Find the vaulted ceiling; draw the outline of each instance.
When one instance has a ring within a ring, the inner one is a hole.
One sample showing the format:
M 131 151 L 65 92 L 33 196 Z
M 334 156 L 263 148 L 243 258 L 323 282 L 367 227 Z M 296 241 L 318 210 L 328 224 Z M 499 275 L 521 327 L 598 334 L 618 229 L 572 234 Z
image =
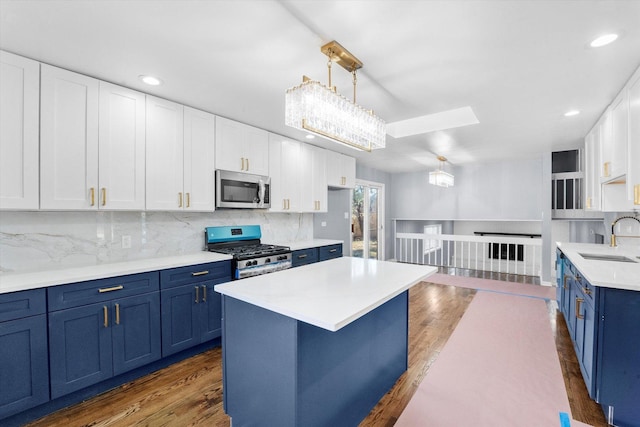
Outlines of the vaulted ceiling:
M 358 75 L 358 104 L 371 109 L 388 123 L 467 106 L 475 111 L 479 124 L 400 138 L 387 137 L 387 148 L 366 154 L 317 138 L 310 143 L 356 156 L 361 164 L 390 172 L 421 170 L 437 165 L 436 155 L 445 155 L 453 165 L 492 160 L 537 157 L 546 152 L 575 148 L 640 63 L 640 1 L 624 0 L 589 1 L 565 0 L 376 1 L 164 0 L 0 0 L 0 49 L 156 95 L 306 142 L 303 132 L 284 126 L 284 90 L 300 83 L 303 74 L 327 83 L 326 59 L 319 47 L 335 39 L 365 63 Z M 351 98 L 352 86 L 350 73 L 334 65 L 333 80 L 339 92 Z M 590 40 L 609 31 L 621 35 L 615 43 L 596 49 L 589 47 Z M 165 84 L 157 87 L 145 86 L 137 77 L 143 73 L 159 76 Z M 578 116 L 564 117 L 564 113 L 572 108 L 582 111 Z

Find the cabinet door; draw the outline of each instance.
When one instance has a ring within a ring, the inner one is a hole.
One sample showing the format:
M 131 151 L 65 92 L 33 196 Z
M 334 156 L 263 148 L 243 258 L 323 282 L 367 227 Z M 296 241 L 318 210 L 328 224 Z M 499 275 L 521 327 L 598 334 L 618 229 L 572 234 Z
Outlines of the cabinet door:
M 39 209 L 39 121 L 40 85 L 39 78 L 40 66 L 38 62 L 5 52 L 0 51 L 0 209 Z
M 4 418 L 36 406 L 49 400 L 49 379 L 46 322 L 46 314 L 0 323 L 0 375 L 2 391 L 0 395 L 0 419 Z
M 327 204 L 328 200 L 328 192 L 326 164 L 326 156 L 327 150 L 319 149 L 315 149 L 313 156 L 313 184 L 314 198 L 317 202 L 316 212 L 327 212 L 328 208 Z
M 332 245 L 328 246 L 320 247 L 318 253 L 318 257 L 319 261 L 323 261 L 336 258 L 342 257 L 342 244 Z
M 631 81 L 628 91 L 629 103 L 628 155 L 627 186 L 627 199 L 632 202 L 634 207 L 640 206 L 640 69 L 638 69 Z
M 605 112 L 598 122 L 600 149 L 600 168 L 599 166 L 601 181 L 606 181 L 612 177 L 611 171 L 612 173 L 611 167 L 613 160 L 613 150 L 611 126 L 611 111 L 609 107 Z
M 100 82 L 99 135 L 99 208 L 113 210 L 125 209 L 132 210 L 144 210 L 145 206 L 145 95 L 128 89 L 104 82 Z
M 111 308 L 113 353 L 113 374 L 117 375 L 160 359 L 161 355 L 160 302 L 159 291 L 153 293 L 136 296 L 113 301 Z
M 167 356 L 198 344 L 200 341 L 200 327 L 199 323 L 200 295 L 201 290 L 199 284 L 189 285 L 163 290 L 161 292 L 162 344 L 162 357 Z
M 600 165 L 599 132 L 599 128 L 595 127 L 585 138 L 585 198 L 584 205 L 586 210 L 597 211 L 601 211 L 601 189 L 599 169 Z
M 584 334 L 581 364 L 583 376 L 589 393 L 592 398 L 595 398 L 594 369 L 593 370 L 595 354 L 595 336 L 596 332 L 595 328 L 596 322 L 596 313 L 594 307 L 589 303 L 585 303 L 583 325 Z
M 356 159 L 350 156 L 342 155 L 343 174 L 345 179 L 344 188 L 355 188 L 356 172 Z
M 183 106 L 166 100 L 146 95 L 146 131 L 147 135 L 146 160 L 146 209 L 171 211 L 182 210 L 184 205 L 183 182 Z
M 611 163 L 610 168 L 610 177 L 617 177 L 626 174 L 627 162 L 628 119 L 628 113 L 629 107 L 628 102 L 627 91 L 623 90 L 620 94 L 614 101 L 611 106 L 611 141 L 610 148 L 612 151 L 610 154 Z
M 98 195 L 98 105 L 99 84 L 98 80 L 61 69 L 41 64 L 41 122 L 40 205 L 41 209 L 69 209 L 78 210 L 97 209 Z
M 215 115 L 184 106 L 184 190 L 185 194 L 184 209 L 195 211 L 215 211 L 215 205 L 215 165 L 214 161 L 215 145 Z
M 49 313 L 49 339 L 50 361 L 51 395 L 53 399 L 107 379 L 113 375 L 111 330 L 109 326 L 114 320 L 110 314 L 110 303 L 99 303 L 90 305 Z
M 300 180 L 300 191 L 301 211 L 306 212 L 327 212 L 327 193 L 326 150 L 321 149 L 307 144 L 302 144 L 300 159 L 300 167 L 301 173 Z
M 244 125 L 244 135 L 243 156 L 246 160 L 245 171 L 252 174 L 269 176 L 269 151 L 268 132 L 261 129 L 246 125 Z
M 222 319 L 221 306 L 221 294 L 215 292 L 214 287 L 217 282 L 208 282 L 200 285 L 201 289 L 200 298 L 201 296 L 201 317 L 200 321 L 201 329 L 201 342 L 212 340 L 221 336 Z
M 240 172 L 245 172 L 245 161 L 243 150 L 243 128 L 241 123 L 220 117 L 216 117 L 215 132 L 216 132 L 215 147 L 215 167 L 218 169 Z
M 279 136 L 271 134 L 269 144 L 269 167 L 271 182 L 271 212 L 296 212 L 300 211 L 300 192 L 299 188 L 300 174 L 300 142 L 289 140 Z
M 575 342 L 576 332 L 576 303 L 577 293 L 576 286 L 572 277 L 568 277 L 567 283 L 569 288 L 568 311 L 568 316 L 566 317 L 567 325 L 571 337 Z

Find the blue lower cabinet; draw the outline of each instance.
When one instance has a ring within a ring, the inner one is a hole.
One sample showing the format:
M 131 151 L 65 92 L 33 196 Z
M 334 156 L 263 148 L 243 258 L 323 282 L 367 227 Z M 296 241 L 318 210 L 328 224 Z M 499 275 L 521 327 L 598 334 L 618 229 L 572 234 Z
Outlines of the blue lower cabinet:
M 231 280 L 231 261 L 213 263 L 167 270 L 161 272 L 162 357 L 167 356 L 221 336 L 221 295 L 214 291 L 214 285 Z
M 314 248 L 310 248 L 292 251 L 292 267 L 297 267 L 318 262 L 319 258 L 318 257 L 318 250 L 315 246 Z
M 337 244 L 333 245 L 325 246 L 319 248 L 319 261 L 323 261 L 336 258 L 342 257 L 342 244 Z
M 49 334 L 52 398 L 56 398 L 160 359 L 161 354 L 160 339 L 160 309 L 159 292 L 146 294 L 49 313 Z
M 46 315 L 41 314 L 20 319 L 0 322 L 0 419 L 10 416 L 49 401 L 49 382 Z M 2 300 L 4 295 L 0 295 L 0 305 Z

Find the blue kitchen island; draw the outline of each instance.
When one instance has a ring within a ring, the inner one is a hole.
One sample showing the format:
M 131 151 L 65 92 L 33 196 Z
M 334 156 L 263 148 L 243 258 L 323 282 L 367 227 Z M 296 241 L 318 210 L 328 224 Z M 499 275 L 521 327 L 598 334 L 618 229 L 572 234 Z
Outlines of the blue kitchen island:
M 323 262 L 219 285 L 214 288 L 223 295 L 223 367 L 224 407 L 234 426 L 262 425 L 293 426 L 356 426 L 407 369 L 408 345 L 408 289 L 437 270 L 433 267 L 343 257 Z

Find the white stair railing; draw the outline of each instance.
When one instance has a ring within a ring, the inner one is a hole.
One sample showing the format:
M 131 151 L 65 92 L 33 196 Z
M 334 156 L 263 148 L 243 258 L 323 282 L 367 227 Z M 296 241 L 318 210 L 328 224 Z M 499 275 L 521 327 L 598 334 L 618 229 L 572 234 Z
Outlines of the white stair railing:
M 484 236 L 408 233 L 398 233 L 394 237 L 394 258 L 399 262 L 469 269 L 522 275 L 539 276 L 541 263 L 541 246 L 542 242 L 540 238 L 528 238 L 501 236 Z

